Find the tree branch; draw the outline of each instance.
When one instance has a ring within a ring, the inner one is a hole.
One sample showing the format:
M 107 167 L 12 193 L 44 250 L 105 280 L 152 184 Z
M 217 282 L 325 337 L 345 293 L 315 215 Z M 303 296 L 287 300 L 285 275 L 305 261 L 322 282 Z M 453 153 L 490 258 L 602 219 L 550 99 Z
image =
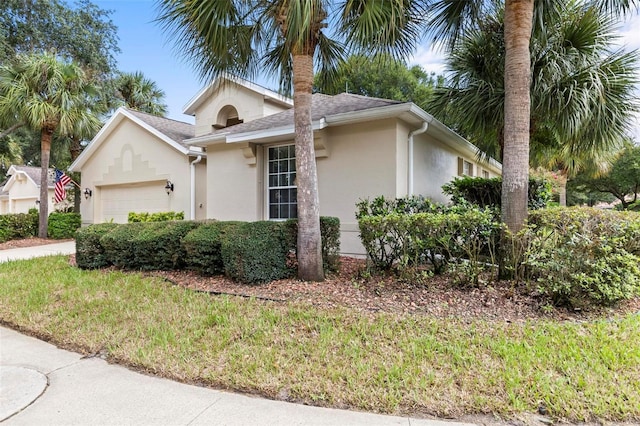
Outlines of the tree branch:
M 23 124 L 25 123 L 16 123 L 7 129 L 1 132 L 0 135 L 0 139 L 6 136 L 14 131 L 19 128 L 25 125 Z

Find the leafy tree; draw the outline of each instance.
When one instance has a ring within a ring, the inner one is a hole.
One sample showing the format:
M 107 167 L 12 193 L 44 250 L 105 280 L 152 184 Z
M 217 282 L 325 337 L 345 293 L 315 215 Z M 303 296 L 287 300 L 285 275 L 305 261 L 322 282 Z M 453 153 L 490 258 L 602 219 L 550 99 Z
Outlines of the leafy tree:
M 0 40 L 0 64 L 13 60 L 20 54 L 53 52 L 68 61 L 75 61 L 87 70 L 99 76 L 106 77 L 116 70 L 116 62 L 114 55 L 120 51 L 117 44 L 117 28 L 110 19 L 111 11 L 103 10 L 88 0 L 77 0 L 72 8 L 65 0 L 3 0 L 0 4 Z
M 345 40 L 349 46 L 359 46 L 378 51 L 408 55 L 413 49 L 420 32 L 419 23 L 423 16 L 422 2 L 402 0 L 368 2 L 358 1 L 336 2 L 325 0 L 245 0 L 225 1 L 193 0 L 158 0 L 161 21 L 189 59 L 193 61 L 203 77 L 213 77 L 225 72 L 248 78 L 261 71 L 279 75 L 282 90 L 289 92 L 293 86 L 296 162 L 298 193 L 298 258 L 300 279 L 318 281 L 324 279 L 321 253 L 317 175 L 311 121 L 311 97 L 315 67 L 319 67 L 321 74 L 329 78 L 339 59 L 343 58 Z M 335 22 L 333 37 L 327 23 L 331 17 Z
M 516 232 L 521 229 L 527 216 L 527 189 L 529 162 L 529 144 L 531 109 L 530 99 L 531 71 L 530 67 L 531 61 L 530 47 L 532 34 L 544 30 L 544 13 L 548 16 L 558 15 L 567 3 L 553 0 L 504 0 L 504 89 L 505 93 L 503 137 L 504 143 L 503 156 L 502 219 L 510 230 Z M 455 47 L 459 38 L 480 27 L 485 17 L 493 15 L 497 7 L 502 9 L 502 3 L 495 1 L 468 1 L 428 0 L 429 8 L 429 17 L 428 28 L 435 38 L 442 40 L 451 47 Z M 614 0 L 592 1 L 603 12 L 615 14 L 625 13 L 640 4 L 639 0 Z
M 601 199 L 602 197 L 593 197 L 593 193 L 609 194 L 619 200 L 623 209 L 628 209 L 631 204 L 637 201 L 640 193 L 640 146 L 627 142 L 608 172 L 602 175 L 596 177 L 590 176 L 585 173 L 578 175 L 575 180 L 570 181 L 572 189 L 591 195 L 590 199 Z
M 531 119 L 530 162 L 533 167 L 559 168 L 565 173 L 573 173 L 582 168 L 596 169 L 620 148 L 623 136 L 638 106 L 633 93 L 637 79 L 634 74 L 638 64 L 637 52 L 626 53 L 615 48 L 614 19 L 601 15 L 593 6 L 571 3 L 560 14 L 542 15 L 544 23 L 543 29 L 534 33 L 531 45 Z M 452 76 L 448 85 L 437 90 L 429 111 L 436 115 L 451 120 L 458 131 L 468 137 L 482 150 L 495 158 L 501 158 L 504 132 L 504 37 L 502 15 L 499 10 L 496 15 L 487 16 L 479 28 L 464 35 L 457 41 L 457 47 L 447 61 Z
M 131 109 L 155 115 L 164 116 L 167 112 L 167 106 L 164 102 L 165 92 L 159 88 L 155 82 L 145 77 L 142 72 L 138 71 L 133 73 L 120 73 L 114 83 L 118 100 L 116 103 Z
M 41 166 L 39 232 L 41 238 L 47 238 L 48 210 L 48 172 L 52 138 L 56 131 L 64 135 L 72 134 L 77 130 L 79 123 L 98 122 L 87 106 L 87 97 L 93 96 L 94 91 L 85 72 L 76 64 L 61 61 L 53 54 L 33 55 L 19 55 L 13 65 L 0 67 L 0 115 L 14 115 L 18 121 L 41 133 Z
M 409 102 L 413 102 L 425 110 L 433 94 L 435 87 L 443 84 L 444 78 L 433 73 L 429 74 L 421 66 L 408 67 L 404 61 L 398 60 L 388 55 L 380 55 L 373 58 L 360 54 L 351 56 L 339 65 L 334 75 L 330 79 L 318 74 L 315 79 L 314 91 L 327 94 L 333 95 L 345 92 L 367 96 Z

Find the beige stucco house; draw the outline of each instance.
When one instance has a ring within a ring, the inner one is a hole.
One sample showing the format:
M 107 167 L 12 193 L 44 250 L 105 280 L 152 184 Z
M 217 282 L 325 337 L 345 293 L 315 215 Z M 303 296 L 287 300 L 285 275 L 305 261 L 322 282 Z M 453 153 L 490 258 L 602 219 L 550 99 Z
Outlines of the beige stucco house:
M 71 167 L 71 171 L 82 171 L 82 183 L 94 194 L 82 204 L 83 222 L 125 221 L 128 211 L 184 211 L 186 217 L 226 220 L 278 220 L 296 216 L 296 185 L 293 112 L 291 100 L 268 90 L 239 79 L 219 79 L 197 95 L 186 105 L 184 113 L 195 116 L 195 126 L 123 109 L 118 110 Z M 501 174 L 501 165 L 494 161 L 477 162 L 478 149 L 414 104 L 347 94 L 333 96 L 314 94 L 312 115 L 317 163 L 321 215 L 340 217 L 343 253 L 362 253 L 354 214 L 356 201 L 365 197 L 420 195 L 444 202 L 449 200 L 442 194 L 441 186 L 461 174 L 492 177 Z M 167 181 L 174 183 L 174 190 L 167 195 L 165 188 Z
M 0 190 L 0 214 L 19 213 L 26 213 L 33 208 L 39 209 L 41 167 L 36 167 L 12 165 L 7 172 L 7 179 L 2 186 Z M 52 213 L 55 209 L 54 200 L 55 181 L 53 170 L 51 170 L 48 177 L 48 211 Z

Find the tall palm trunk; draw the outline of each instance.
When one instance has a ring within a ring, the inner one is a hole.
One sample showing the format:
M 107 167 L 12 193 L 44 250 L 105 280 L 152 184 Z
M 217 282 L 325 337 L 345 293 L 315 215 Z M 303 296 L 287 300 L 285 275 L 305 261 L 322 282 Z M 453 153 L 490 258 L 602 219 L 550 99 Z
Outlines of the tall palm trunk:
M 54 130 L 48 126 L 44 126 L 41 132 L 41 169 L 40 192 L 39 215 L 39 229 L 38 236 L 41 238 L 47 238 L 48 234 L 48 177 L 51 143 Z
M 74 135 L 70 137 L 71 140 L 69 148 L 72 163 L 76 160 L 82 151 L 81 141 L 80 137 Z M 80 188 L 76 188 L 74 192 L 74 207 L 73 211 L 76 213 L 80 213 L 81 193 Z M 79 182 L 78 177 L 76 175 L 76 181 Z
M 532 28 L 534 4 L 534 0 L 507 0 L 505 4 L 505 26 L 504 30 L 505 48 L 505 82 L 504 141 L 502 192 L 502 219 L 510 231 L 517 232 L 521 229 L 527 217 L 528 190 L 530 106 L 530 43 Z
M 308 281 L 322 281 L 324 277 L 321 249 L 321 240 L 319 214 L 319 202 L 317 172 L 313 140 L 313 134 L 311 114 L 311 107 L 313 76 L 313 55 L 304 53 L 300 54 L 293 53 L 292 57 L 293 62 L 294 110 L 296 163 L 298 214 L 298 239 L 297 243 L 298 267 L 299 278 Z

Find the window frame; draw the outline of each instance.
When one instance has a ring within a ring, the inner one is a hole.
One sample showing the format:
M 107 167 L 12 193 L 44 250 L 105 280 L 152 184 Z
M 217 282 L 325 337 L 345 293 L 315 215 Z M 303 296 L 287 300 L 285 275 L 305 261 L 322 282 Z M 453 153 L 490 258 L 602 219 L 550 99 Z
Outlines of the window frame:
M 265 146 L 264 153 L 264 193 L 265 217 L 267 220 L 280 221 L 297 218 L 297 187 L 296 183 L 297 175 L 297 171 L 295 168 L 295 143 L 282 143 L 280 144 Z M 288 191 L 289 200 L 285 202 L 273 203 L 271 199 L 272 190 L 281 191 Z M 288 180 L 291 180 L 291 174 L 293 174 L 293 184 L 272 186 L 272 176 L 278 176 L 278 181 L 282 175 L 288 175 Z M 288 170 L 282 171 L 272 172 L 270 166 L 272 161 L 284 161 L 288 161 Z M 284 158 L 277 158 L 271 161 L 271 153 L 273 149 L 278 149 L 284 147 L 289 148 L 288 156 Z M 281 214 L 280 207 L 277 217 L 272 217 L 271 205 L 276 205 L 280 206 L 289 205 L 289 211 L 286 218 Z M 291 206 L 295 206 L 295 213 L 292 215 Z M 293 164 L 294 171 L 289 170 Z M 293 197 L 296 202 L 290 202 Z M 293 149 L 293 156 L 291 156 L 291 149 Z

